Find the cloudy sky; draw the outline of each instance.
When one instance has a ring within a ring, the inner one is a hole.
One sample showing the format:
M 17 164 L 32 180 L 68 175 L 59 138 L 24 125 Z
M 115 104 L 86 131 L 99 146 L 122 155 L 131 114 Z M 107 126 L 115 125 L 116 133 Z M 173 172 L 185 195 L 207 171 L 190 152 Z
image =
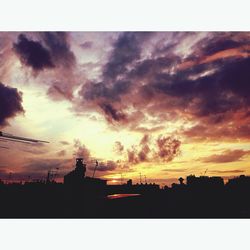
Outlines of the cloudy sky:
M 19 179 L 44 177 L 48 171 L 59 167 L 59 177 L 73 168 L 75 156 L 84 157 L 88 165 L 87 175 L 92 175 L 95 160 L 99 160 L 98 176 L 114 182 L 119 181 L 122 173 L 124 180 L 131 178 L 136 182 L 139 178 L 139 173 L 149 181 L 168 185 L 181 176 L 184 177 L 190 174 L 200 175 L 205 173 L 212 176 L 222 176 L 226 179 L 242 174 L 250 174 L 250 33 L 238 32 L 159 32 L 136 32 L 80 32 L 66 33 L 45 32 L 0 33 L 0 127 L 2 131 L 22 136 L 46 140 L 51 143 L 43 145 L 0 141 L 0 145 L 10 149 L 0 148 L 0 178 L 8 178 L 10 171 L 13 177 Z

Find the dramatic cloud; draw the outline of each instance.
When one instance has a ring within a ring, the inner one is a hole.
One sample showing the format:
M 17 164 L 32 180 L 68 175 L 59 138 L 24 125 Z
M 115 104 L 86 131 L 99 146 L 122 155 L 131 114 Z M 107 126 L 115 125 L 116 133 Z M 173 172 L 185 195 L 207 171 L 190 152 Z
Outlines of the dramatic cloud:
M 114 44 L 114 48 L 112 52 L 108 63 L 105 65 L 103 73 L 104 77 L 110 78 L 113 80 L 115 80 L 117 76 L 118 76 L 125 73 L 127 69 L 127 67 L 137 59 L 141 58 L 140 57 L 141 52 L 142 48 L 141 46 L 144 41 L 150 36 L 150 33 L 139 32 L 137 33 L 129 32 L 125 32 L 120 35 L 117 40 Z
M 24 111 L 23 107 L 22 106 L 22 93 L 20 92 L 15 88 L 9 87 L 1 83 L 0 84 L 0 126 L 5 126 L 7 123 L 7 119 L 11 118 L 15 116 L 20 113 L 23 113 Z
M 43 32 L 45 33 L 41 33 L 41 37 L 42 37 L 44 42 L 47 46 L 49 49 L 51 56 L 52 59 L 56 66 L 57 65 L 61 65 L 66 68 L 70 68 L 75 65 L 76 61 L 75 56 L 71 50 L 70 49 L 70 45 L 68 39 L 68 34 L 64 32 Z
M 127 80 L 127 75 L 130 71 L 130 69 L 135 62 L 140 59 L 142 49 L 142 45 L 151 35 L 151 33 L 145 33 L 141 32 L 135 33 L 126 32 L 119 35 L 118 39 L 113 43 L 113 49 L 110 55 L 107 63 L 103 66 L 102 71 L 102 79 L 98 82 L 89 81 L 82 85 L 82 89 L 79 91 L 79 95 L 82 99 L 82 106 L 86 105 L 86 101 L 92 103 L 94 107 L 95 107 L 104 114 L 106 118 L 110 123 L 115 122 L 119 123 L 122 122 L 127 122 L 126 112 L 121 109 L 119 105 L 121 98 L 124 94 L 128 94 L 131 87 L 132 82 L 128 78 Z
M 70 49 L 70 46 L 68 41 L 68 37 L 67 33 L 61 32 L 45 32 L 41 33 L 37 33 L 41 36 L 39 41 L 35 41 L 27 38 L 25 34 L 21 34 L 18 36 L 18 40 L 13 46 L 14 50 L 20 58 L 21 62 L 28 66 L 32 67 L 33 70 L 38 71 L 48 68 L 53 68 L 61 65 L 66 68 L 69 68 L 75 65 L 75 57 L 73 53 Z
M 179 72 L 174 75 L 164 74 L 158 75 L 155 82 L 152 86 L 153 90 L 175 99 L 175 108 L 182 110 L 197 118 L 209 117 L 214 118 L 215 115 L 226 114 L 227 111 L 234 112 L 243 108 L 249 108 L 249 87 L 248 80 L 250 76 L 249 71 L 250 63 L 250 59 L 246 59 L 239 59 L 232 62 L 224 62 L 223 65 L 219 62 L 214 62 L 216 63 L 194 66 L 193 68 Z M 217 69 L 202 77 L 202 72 L 206 72 L 209 68 L 209 67 Z M 201 76 L 197 78 L 191 78 L 193 74 L 201 74 Z M 222 122 L 224 120 L 224 116 L 220 116 Z
M 121 142 L 117 141 L 115 142 L 114 151 L 119 154 L 122 153 L 123 153 L 124 149 L 124 147 Z
M 41 33 L 30 34 L 30 38 L 23 34 L 19 35 L 18 40 L 14 45 L 14 49 L 24 63 L 37 71 L 47 68 L 54 67 L 56 80 L 51 80 L 47 94 L 55 100 L 66 99 L 72 101 L 75 109 L 79 113 L 87 111 L 95 111 L 101 113 L 110 125 L 118 127 L 125 127 L 131 130 L 143 133 L 158 132 L 164 129 L 168 121 L 193 121 L 193 126 L 181 130 L 184 136 L 193 135 L 191 130 L 196 126 L 207 124 L 205 131 L 210 131 L 210 125 L 219 124 L 218 128 L 226 127 L 228 131 L 228 139 L 230 133 L 241 138 L 248 130 L 250 106 L 249 97 L 250 37 L 248 33 L 238 32 L 214 32 L 207 33 L 197 32 L 172 32 L 158 33 L 136 32 L 125 32 L 112 37 L 112 49 L 108 51 L 105 63 L 95 62 L 101 72 L 97 75 L 88 79 L 89 71 L 83 78 L 83 83 L 78 82 L 78 77 L 71 72 L 77 62 L 74 54 L 71 50 L 69 33 L 60 32 L 45 32 Z M 83 48 L 90 48 L 93 43 L 92 39 L 81 44 Z M 77 98 L 74 98 L 74 89 L 78 89 Z M 224 133 L 221 129 L 218 134 Z M 207 133 L 206 139 L 210 138 Z M 235 131 L 239 127 L 243 128 Z
M 138 153 L 138 157 L 139 161 L 144 162 L 142 161 L 147 161 L 148 159 L 148 154 L 149 154 L 151 150 L 149 146 L 150 140 L 150 139 L 149 135 L 145 134 L 141 140 L 140 145 L 140 149 Z
M 152 161 L 153 155 L 154 150 L 149 146 L 151 139 L 149 136 L 150 135 L 145 134 L 142 138 L 139 144 L 140 145 L 134 145 L 129 149 L 127 149 L 127 159 L 130 164 L 137 164 L 141 162 L 145 162 Z
M 154 139 L 149 136 L 150 135 L 145 134 L 138 145 L 132 145 L 130 148 L 126 149 L 127 155 L 127 160 L 128 164 L 135 165 L 144 162 L 167 162 L 171 161 L 180 154 L 180 149 L 181 143 L 179 140 L 169 136 L 165 136 L 161 135 L 157 137 L 159 138 Z M 116 147 L 120 145 L 116 143 Z
M 83 143 L 82 145 L 79 139 L 76 139 L 74 143 L 74 150 L 75 148 L 74 155 L 78 158 L 83 158 L 85 162 L 86 162 L 90 161 L 91 157 L 90 152 Z
M 38 81 L 47 86 L 47 95 L 56 101 L 63 100 L 73 100 L 73 91 L 79 85 L 78 81 L 85 76 L 79 76 L 76 78 L 77 71 L 76 58 L 70 47 L 70 40 L 69 33 L 61 32 L 33 32 L 31 33 L 23 33 L 18 36 L 17 41 L 13 43 L 13 50 L 19 58 L 23 65 L 32 68 L 33 72 L 32 77 L 36 78 Z M 51 69 L 46 71 L 45 69 Z
M 109 119 L 112 123 L 112 120 L 117 121 L 125 120 L 126 118 L 125 114 L 121 112 L 116 110 L 112 105 L 105 103 L 101 104 L 100 105 L 101 109 L 103 110 L 107 118 L 108 121 Z M 111 119 L 108 118 L 112 117 L 111 118 Z
M 104 161 L 105 160 L 95 158 L 90 152 L 85 145 L 80 142 L 81 141 L 77 139 L 76 141 L 75 139 L 74 147 L 75 149 L 74 154 L 76 157 L 80 157 L 84 159 L 84 162 L 86 162 L 88 166 L 88 170 L 94 171 L 96 162 L 97 159 L 98 163 L 98 167 L 96 169 L 96 171 L 104 172 L 109 171 L 115 170 L 119 165 L 118 162 L 110 161 L 112 160 Z
M 19 57 L 22 63 L 30 67 L 32 67 L 33 70 L 37 71 L 42 70 L 48 68 L 54 68 L 55 66 L 52 61 L 52 59 L 49 50 L 47 49 L 38 41 L 29 40 L 24 34 L 20 34 L 18 37 L 18 41 L 13 46 L 15 51 Z
M 198 52 L 204 56 L 212 55 L 219 52 L 230 49 L 233 49 L 249 44 L 249 40 L 245 38 L 249 35 L 247 34 L 244 35 L 246 36 L 242 36 L 243 33 L 235 32 L 221 32 L 213 33 L 213 32 L 195 44 L 194 50 Z
M 170 33 L 165 33 L 152 35 L 143 33 L 122 33 L 113 45 L 113 49 L 107 62 L 102 69 L 102 80 L 94 82 L 90 80 L 84 84 L 79 92 L 82 107 L 89 107 L 103 114 L 110 125 L 125 127 L 132 130 L 144 133 L 164 130 L 164 123 L 179 120 L 188 122 L 192 121 L 193 126 L 205 126 L 207 131 L 213 133 L 210 129 L 212 125 L 217 124 L 218 134 L 223 134 L 223 129 L 228 130 L 228 139 L 232 135 L 241 137 L 249 132 L 250 110 L 249 94 L 250 64 L 250 37 L 248 33 Z M 192 126 L 179 131 L 184 135 L 192 137 Z M 207 139 L 211 137 L 200 134 L 200 138 Z M 152 49 L 151 43 L 155 43 L 157 49 Z M 134 154 L 130 154 L 132 159 Z
M 240 150 L 227 150 L 223 152 L 220 154 L 215 154 L 208 157 L 203 158 L 199 159 L 206 163 L 223 163 L 239 161 L 245 156 L 250 155 L 250 150 L 244 150 L 238 149 Z
M 181 142 L 177 139 L 170 137 L 163 136 L 159 136 L 156 142 L 157 142 L 158 149 L 157 154 L 162 160 L 168 162 L 168 161 L 172 161 L 174 158 L 180 154 L 180 148 Z
M 237 124 L 237 120 L 231 120 L 231 123 L 229 122 L 225 124 L 221 124 L 220 126 L 216 126 L 216 124 L 199 124 L 187 129 L 183 130 L 182 133 L 186 136 L 192 138 L 192 140 L 199 141 L 230 141 L 243 140 L 249 141 L 250 139 L 250 125 L 248 124 L 243 124 L 242 125 L 238 123 Z M 246 123 L 247 122 L 243 120 L 244 123 Z M 238 122 L 240 122 L 239 118 Z

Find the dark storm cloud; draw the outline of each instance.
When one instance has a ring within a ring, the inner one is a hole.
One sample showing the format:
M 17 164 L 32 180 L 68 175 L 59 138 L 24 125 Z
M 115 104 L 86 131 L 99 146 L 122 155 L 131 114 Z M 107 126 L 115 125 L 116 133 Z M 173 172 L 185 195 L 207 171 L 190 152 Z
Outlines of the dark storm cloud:
M 164 70 L 172 71 L 170 69 L 182 61 L 179 56 L 172 54 L 155 58 L 147 59 L 139 61 L 143 47 L 143 43 L 150 39 L 151 33 L 122 33 L 114 44 L 113 50 L 107 63 L 103 68 L 103 81 L 97 83 L 91 82 L 84 84 L 79 94 L 81 96 L 86 100 L 96 103 L 103 110 L 106 117 L 109 122 L 116 121 L 122 122 L 126 121 L 126 113 L 123 109 L 121 102 L 126 94 L 128 96 L 134 92 L 137 92 L 139 96 L 142 95 L 150 100 L 156 96 L 152 93 L 158 91 L 153 89 L 154 88 L 149 81 L 153 81 L 157 74 Z M 138 84 L 143 80 L 145 80 L 143 87 Z M 137 126 L 132 126 L 136 129 L 137 129 Z M 138 98 L 135 97 L 136 102 Z
M 106 82 L 92 83 L 88 82 L 90 83 L 85 84 L 80 92 L 80 94 L 82 94 L 86 100 L 93 100 L 101 98 L 109 99 L 107 100 L 112 101 L 119 101 L 120 99 L 120 95 L 124 94 L 128 92 L 130 88 L 130 81 L 119 80 L 115 82 L 110 87 Z
M 121 95 L 128 94 L 131 89 L 131 82 L 130 78 L 125 74 L 129 72 L 128 68 L 140 57 L 142 48 L 141 47 L 142 43 L 150 37 L 150 33 L 132 33 L 128 32 L 120 34 L 117 40 L 114 44 L 113 50 L 111 54 L 107 63 L 103 66 L 103 70 L 102 74 L 103 80 L 99 82 L 88 82 L 84 84 L 79 94 L 87 100 L 96 102 L 102 109 L 109 118 L 116 120 L 122 120 L 123 116 L 117 116 L 115 111 L 112 105 L 113 102 L 121 102 Z M 107 103 L 99 103 L 104 100 L 102 99 L 107 100 Z
M 18 37 L 18 41 L 13 46 L 14 50 L 19 57 L 22 63 L 26 65 L 27 66 L 32 67 L 33 70 L 37 71 L 42 70 L 48 68 L 54 68 L 55 66 L 53 63 L 49 50 L 42 45 L 41 42 L 37 41 L 29 40 L 24 34 L 20 34 Z
M 175 108 L 190 114 L 197 118 L 205 117 L 205 118 L 209 119 L 210 123 L 219 123 L 224 121 L 227 116 L 227 112 L 231 113 L 243 109 L 247 110 L 250 106 L 249 98 L 250 88 L 249 80 L 250 80 L 250 58 L 242 58 L 227 61 L 222 63 L 221 61 L 210 64 L 194 67 L 190 71 L 190 69 L 179 72 L 175 75 L 164 74 L 156 75 L 152 87 L 151 88 L 159 94 L 165 94 L 166 96 L 175 98 Z M 194 72 L 200 75 L 202 68 L 211 66 L 216 68 L 216 71 L 210 74 L 193 79 L 191 77 Z
M 120 103 L 122 99 L 122 96 L 129 93 L 131 89 L 132 85 L 131 79 L 127 75 L 130 69 L 135 62 L 140 59 L 142 49 L 142 45 L 151 35 L 151 33 L 137 32 L 126 32 L 120 34 L 118 38 L 113 45 L 113 49 L 108 59 L 108 62 L 103 66 L 102 71 L 102 80 L 98 82 L 92 82 L 90 81 L 84 84 L 78 94 L 85 100 L 91 102 L 95 105 L 100 108 L 109 122 L 115 121 L 122 122 L 126 121 L 126 115 L 124 111 L 122 111 L 120 107 L 114 105 L 114 103 Z
M 116 110 L 111 104 L 105 103 L 103 103 L 99 105 L 100 107 L 104 112 L 107 118 L 108 121 L 110 117 L 112 118 L 111 121 L 114 120 L 114 121 L 118 121 L 118 122 L 126 119 L 126 115 L 120 111 Z
M 171 69 L 171 67 L 175 66 L 179 63 L 181 62 L 181 58 L 178 56 L 173 54 L 169 54 L 171 55 L 162 56 L 152 59 L 146 59 L 140 62 L 138 62 L 129 74 L 129 76 L 134 78 L 137 79 L 154 76 L 157 72 L 161 72 L 164 69 Z
M 194 45 L 193 49 L 197 52 L 196 54 L 197 56 L 201 55 L 206 56 L 212 55 L 219 52 L 230 49 L 240 48 L 241 46 L 248 45 L 250 44 L 248 39 L 244 35 L 244 33 L 238 32 L 212 32 L 206 37 L 200 40 L 199 42 Z M 248 34 L 246 33 L 245 33 L 246 36 Z
M 201 39 L 196 39 L 201 33 L 166 34 L 166 39 L 161 35 L 163 41 L 157 42 L 157 49 L 142 58 L 142 53 L 148 49 L 149 34 L 137 33 L 122 33 L 115 42 L 108 61 L 103 67 L 102 80 L 98 82 L 87 82 L 79 92 L 81 98 L 91 104 L 92 108 L 102 113 L 110 124 L 124 126 L 131 130 L 144 133 L 163 130 L 165 122 L 181 119 L 187 119 L 195 121 L 199 127 L 199 122 L 206 127 L 205 131 L 210 131 L 210 126 L 216 124 L 224 127 L 228 135 L 232 133 L 229 123 L 238 123 L 237 128 L 241 127 L 240 132 L 241 136 L 248 133 L 248 126 L 250 119 L 247 115 L 239 121 L 239 112 L 242 116 L 250 112 L 250 60 L 248 54 L 250 37 L 248 33 L 204 33 Z M 195 40 L 185 56 L 177 51 L 188 43 L 191 39 Z M 148 115 L 153 117 L 154 123 L 148 120 Z M 129 152 L 131 160 L 134 154 Z
M 124 74 L 127 70 L 127 66 L 128 66 L 135 61 L 135 60 L 140 58 L 141 51 L 142 49 L 141 44 L 149 37 L 151 33 L 143 32 L 123 32 L 118 38 L 114 44 L 114 47 L 108 62 L 105 66 L 104 69 L 103 73 L 104 77 L 110 78 L 113 80 L 119 75 Z
M 226 40 L 220 39 L 222 40 L 211 41 L 208 43 L 204 49 L 206 55 L 210 55 L 218 52 L 221 51 L 228 49 L 236 48 L 244 44 L 240 42 L 231 40 Z
M 216 154 L 206 157 L 199 159 L 206 163 L 222 163 L 233 162 L 242 160 L 243 157 L 248 155 L 250 154 L 250 150 L 244 150 L 238 149 L 240 150 L 227 150 L 223 152 L 220 154 Z
M 7 124 L 7 119 L 11 118 L 15 116 L 20 113 L 23 113 L 24 111 L 23 107 L 22 106 L 22 93 L 20 92 L 15 88 L 9 87 L 1 83 L 0 84 L 0 126 L 3 126 Z
M 27 66 L 33 67 L 31 68 L 36 71 L 40 71 L 47 68 L 54 68 L 61 65 L 66 68 L 70 68 L 75 65 L 75 57 L 73 53 L 70 49 L 70 46 L 68 41 L 68 37 L 67 33 L 61 32 L 44 32 L 38 33 L 40 40 L 36 41 L 26 38 L 28 37 L 24 34 L 20 34 L 18 37 L 18 41 L 15 43 L 13 45 L 14 50 L 19 57 L 22 63 L 23 63 Z
M 250 58 L 239 58 L 233 60 L 227 61 L 220 65 L 220 68 L 215 73 L 208 76 L 202 77 L 194 81 L 190 80 L 186 81 L 177 82 L 174 87 L 161 85 L 162 90 L 182 98 L 182 105 L 195 117 L 201 119 L 201 123 L 185 131 L 185 134 L 195 138 L 199 138 L 203 139 L 210 138 L 216 139 L 223 138 L 250 138 L 249 134 L 250 130 L 248 113 L 250 108 L 250 83 Z M 217 125 L 212 131 L 207 125 Z M 189 105 L 195 99 L 195 104 L 189 106 Z M 200 132 L 198 128 L 202 128 Z
M 55 101 L 66 100 L 72 101 L 74 89 L 79 85 L 78 81 L 83 76 L 78 76 L 76 80 L 77 69 L 75 56 L 70 47 L 70 38 L 69 33 L 61 32 L 32 32 L 32 33 L 19 34 L 17 41 L 13 45 L 13 50 L 19 58 L 23 65 L 32 68 L 33 72 L 33 77 L 37 77 L 41 77 L 40 82 L 43 84 L 48 85 L 47 91 L 47 95 Z M 44 72 L 45 69 L 52 69 L 48 72 Z M 43 72 L 40 76 L 37 74 L 42 72 Z
M 66 68 L 69 68 L 75 65 L 76 61 L 74 53 L 70 50 L 70 45 L 68 39 L 68 34 L 65 32 L 45 32 L 41 33 L 41 37 L 42 37 L 44 42 L 49 49 L 52 58 L 54 63 L 57 65 L 62 65 Z
M 155 72 L 153 80 L 154 78 L 153 88 L 160 92 L 170 96 L 181 98 L 185 98 L 187 103 L 194 98 L 200 98 L 200 104 L 199 102 L 200 109 L 198 114 L 203 115 L 207 115 L 213 111 L 216 113 L 221 113 L 236 107 L 236 110 L 242 104 L 239 98 L 243 98 L 245 102 L 249 95 L 249 84 L 248 84 L 250 75 L 249 71 L 250 63 L 250 58 L 233 58 L 227 60 L 220 58 L 218 60 L 208 63 L 195 64 L 190 68 L 178 71 L 174 74 Z M 202 75 L 210 70 L 214 70 L 213 73 Z M 220 46 L 215 46 L 219 51 Z M 197 75 L 194 80 L 194 76 Z M 224 47 L 220 49 L 225 49 Z

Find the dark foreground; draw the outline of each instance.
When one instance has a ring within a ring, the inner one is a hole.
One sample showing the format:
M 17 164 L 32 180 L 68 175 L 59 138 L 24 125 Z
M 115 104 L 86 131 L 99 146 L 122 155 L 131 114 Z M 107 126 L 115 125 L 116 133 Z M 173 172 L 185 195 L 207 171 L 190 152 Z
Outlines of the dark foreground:
M 107 199 L 107 194 L 92 192 L 88 192 L 78 187 L 67 187 L 62 184 L 52 184 L 48 185 L 40 184 L 21 185 L 15 184 L 10 185 L 2 185 L 0 189 L 0 199 L 1 203 L 0 210 L 0 217 L 3 218 L 250 218 L 250 191 L 249 187 L 243 186 L 236 186 L 232 187 L 226 186 L 214 189 L 194 188 L 183 185 L 179 185 L 174 188 L 163 190 L 143 192 L 139 195 L 126 197 L 115 199 Z

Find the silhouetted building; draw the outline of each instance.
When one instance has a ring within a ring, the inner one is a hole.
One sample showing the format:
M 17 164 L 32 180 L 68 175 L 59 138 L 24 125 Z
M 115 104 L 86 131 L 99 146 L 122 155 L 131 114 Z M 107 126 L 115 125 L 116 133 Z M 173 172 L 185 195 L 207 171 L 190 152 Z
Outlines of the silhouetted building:
M 106 193 L 107 181 L 102 179 L 89 177 L 85 177 L 83 180 L 83 187 L 87 194 L 92 195 L 105 196 Z
M 189 175 L 191 176 L 187 176 L 186 181 L 188 187 L 200 189 L 217 189 L 222 188 L 224 187 L 224 183 L 223 178 L 219 177 L 213 177 L 203 176 L 197 177 L 194 175 Z
M 130 178 L 127 182 L 127 186 L 132 186 L 132 180 Z
M 178 179 L 180 183 L 180 185 L 184 185 L 183 181 L 185 180 L 181 177 Z
M 147 184 L 138 184 L 138 183 L 134 185 L 132 184 L 132 180 L 128 180 L 126 184 L 118 185 L 109 185 L 107 186 L 107 190 L 109 194 L 113 194 L 122 193 L 122 194 L 126 193 L 130 194 L 133 193 L 140 194 L 158 191 L 160 190 L 160 186 L 154 183 Z
M 250 176 L 241 175 L 238 177 L 234 177 L 236 178 L 230 179 L 228 181 L 227 186 L 231 188 L 244 189 L 250 189 Z
M 87 164 L 83 163 L 83 158 L 77 158 L 76 161 L 76 165 L 75 169 L 66 175 L 64 177 L 64 184 L 77 185 L 82 183 L 83 179 L 85 176 L 86 169 L 86 165 Z
M 76 161 L 76 165 L 75 169 L 66 175 L 64 177 L 64 183 L 68 188 L 72 188 L 74 195 L 79 194 L 81 193 L 82 195 L 89 196 L 105 196 L 107 181 L 102 179 L 97 178 L 85 177 L 86 168 L 86 164 L 83 162 L 83 158 L 77 158 Z
M 140 193 L 155 192 L 160 190 L 160 186 L 158 184 L 152 183 L 147 184 L 147 183 L 145 184 L 139 184 L 133 185 L 133 189 L 136 190 L 134 191 Z

